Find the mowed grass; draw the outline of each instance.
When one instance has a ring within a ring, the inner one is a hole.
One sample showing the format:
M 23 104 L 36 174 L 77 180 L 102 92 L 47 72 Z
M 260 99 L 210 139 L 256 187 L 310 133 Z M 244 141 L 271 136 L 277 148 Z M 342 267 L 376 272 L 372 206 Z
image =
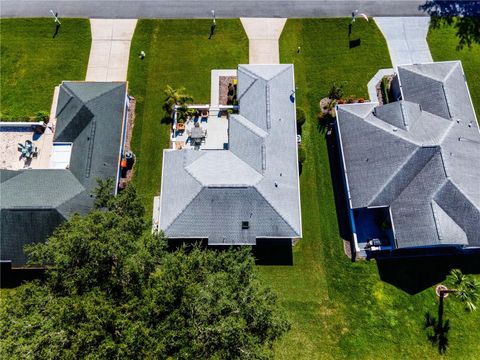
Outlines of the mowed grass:
M 287 312 L 293 328 L 275 347 L 275 359 L 435 359 L 439 358 L 474 359 L 480 355 L 480 343 L 478 339 L 478 325 L 480 321 L 480 313 L 466 314 L 461 305 L 451 300 L 446 301 L 444 316 L 451 323 L 448 335 L 449 344 L 445 355 L 440 355 L 437 346 L 429 343 L 423 321 L 427 312 L 436 317 L 438 301 L 434 292 L 434 284 L 443 280 L 448 267 L 444 259 L 402 261 L 382 269 L 382 278 L 390 278 L 389 283 L 381 281 L 376 261 L 360 261 L 353 263 L 345 256 L 339 233 L 325 135 L 317 125 L 316 115 L 319 111 L 319 100 L 326 96 L 333 83 L 344 83 L 345 94 L 368 98 L 366 84 L 378 69 L 391 67 L 387 46 L 380 32 L 373 22 L 356 21 L 351 39 L 360 39 L 360 46 L 350 49 L 348 37 L 348 19 L 289 19 L 280 40 L 281 62 L 295 64 L 296 92 L 297 104 L 306 110 L 308 117 L 303 129 L 302 142 L 308 152 L 301 177 L 301 194 L 304 238 L 294 248 L 294 266 L 259 267 L 262 279 L 277 292 L 280 306 Z M 409 291 L 412 295 L 390 283 L 394 283 Z M 298 45 L 302 49 L 297 53 Z
M 169 146 L 170 124 L 163 119 L 166 115 L 162 108 L 165 96 L 163 91 L 168 84 L 175 88 L 185 87 L 187 93 L 193 96 L 195 103 L 210 104 L 210 78 L 212 69 L 234 69 L 240 63 L 248 63 L 248 41 L 240 21 L 236 20 L 218 20 L 214 36 L 209 40 L 211 20 L 142 20 L 138 22 L 132 43 L 128 75 L 130 94 L 136 98 L 136 115 L 132 145 L 138 161 L 135 166 L 134 181 L 149 215 L 152 213 L 153 197 L 159 194 L 162 168 L 162 151 Z M 147 54 L 144 60 L 139 59 L 138 54 L 143 50 Z
M 62 24 L 57 35 L 53 37 L 56 27 L 52 19 L 47 19 L 0 19 L 0 47 L 1 51 L 0 64 L 1 86 L 0 97 L 1 113 L 3 118 L 11 118 L 33 116 L 40 111 L 50 111 L 55 86 L 60 84 L 62 80 L 85 80 L 91 43 L 90 25 L 87 19 L 61 19 Z
M 466 46 L 462 49 L 457 49 L 459 39 L 456 35 L 457 30 L 454 24 L 450 25 L 445 25 L 438 28 L 430 27 L 427 39 L 432 56 L 434 61 L 461 60 L 468 84 L 478 121 L 480 121 L 480 44 L 472 44 L 471 48 Z

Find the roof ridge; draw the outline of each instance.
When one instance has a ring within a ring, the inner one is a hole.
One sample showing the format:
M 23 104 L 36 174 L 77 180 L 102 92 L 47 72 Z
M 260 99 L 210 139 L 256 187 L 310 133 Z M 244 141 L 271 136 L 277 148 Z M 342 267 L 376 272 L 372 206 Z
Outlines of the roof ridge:
M 250 76 L 253 80 L 249 85 L 244 91 L 242 94 L 238 94 L 237 96 L 237 100 L 240 101 L 241 99 L 248 91 L 258 80 L 259 79 L 256 75 L 245 68 L 242 68 L 242 71 L 246 73 L 246 75 Z
M 72 100 L 72 99 L 76 98 L 74 99 L 80 100 L 66 85 L 62 84 L 63 86 L 64 91 L 70 96 L 68 100 L 60 110 L 57 109 L 57 114 L 56 112 L 55 117 L 58 117 L 65 109 Z M 82 103 L 81 100 L 80 102 Z M 58 101 L 57 102 L 58 104 Z
M 445 76 L 443 80 L 444 81 L 448 80 L 448 79 L 451 75 L 458 67 L 460 62 L 458 60 L 456 61 L 452 61 L 454 64 L 447 74 Z
M 368 203 L 370 205 L 376 201 L 376 200 L 382 193 L 385 189 L 397 176 L 413 158 L 418 152 L 427 147 L 417 147 L 396 170 L 389 178 L 380 189 L 372 198 Z M 430 157 L 423 167 L 419 169 L 408 183 L 400 192 L 398 196 L 402 195 L 401 194 L 408 186 L 418 175 L 430 161 L 437 152 L 434 152 Z M 439 147 L 438 145 L 434 147 Z
M 252 186 L 261 196 L 267 203 L 280 217 L 291 229 L 295 234 L 299 233 L 295 230 L 291 223 L 286 219 L 285 218 L 275 207 L 260 190 L 256 185 L 254 186 Z
M 164 231 L 165 233 L 168 229 L 175 221 L 186 209 L 194 200 L 196 198 L 200 195 L 200 194 L 205 188 L 202 184 L 201 187 L 199 191 L 188 201 L 184 207 L 173 216 L 171 222 L 164 226 Z M 198 181 L 195 177 L 191 176 L 197 181 Z
M 119 83 L 118 85 L 96 96 L 86 102 L 81 101 L 89 110 L 91 110 L 89 106 L 87 105 L 94 101 L 118 89 L 119 87 L 119 86 L 123 85 L 123 83 Z
M 236 159 L 244 164 L 255 172 L 261 176 L 261 178 L 255 185 L 259 183 L 263 177 L 263 174 L 260 173 L 249 164 L 236 155 L 233 151 L 229 150 L 220 150 L 235 157 Z M 192 162 L 186 166 L 184 166 L 185 171 L 202 186 L 202 188 L 210 186 L 211 185 L 206 185 L 204 184 L 189 170 L 186 168 L 192 165 L 208 153 L 204 153 L 204 154 L 200 156 Z M 223 185 L 218 185 L 218 187 L 244 187 L 244 186 L 248 187 L 253 186 L 245 184 L 243 185 L 225 184 L 221 184 Z
M 425 168 L 434 158 L 438 153 L 440 153 L 440 157 L 443 164 L 443 160 L 441 157 L 441 151 L 436 151 L 429 159 L 425 164 L 411 179 L 408 183 L 402 190 L 399 194 L 396 199 L 398 199 L 409 186 L 419 175 Z M 434 198 L 435 194 L 442 188 L 449 179 L 446 176 L 444 180 L 443 179 L 443 184 L 437 188 L 432 198 Z M 439 148 L 439 146 L 434 146 L 435 148 Z M 443 167 L 444 172 L 445 174 L 445 170 Z
M 234 114 L 233 117 L 234 119 L 238 119 L 240 120 L 236 120 L 242 125 L 244 125 L 245 128 L 256 135 L 260 137 L 265 138 L 269 133 L 256 125 L 247 118 L 242 115 L 238 114 Z
M 271 78 L 265 81 L 269 82 L 274 79 L 275 79 L 282 74 L 290 69 L 290 66 L 287 66 L 291 64 L 284 64 L 287 65 L 285 68 L 280 71 L 275 75 Z

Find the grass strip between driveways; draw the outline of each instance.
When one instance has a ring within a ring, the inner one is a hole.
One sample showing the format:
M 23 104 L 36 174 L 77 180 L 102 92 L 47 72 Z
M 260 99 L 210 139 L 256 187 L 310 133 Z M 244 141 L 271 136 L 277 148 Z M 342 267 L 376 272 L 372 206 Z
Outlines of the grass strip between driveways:
M 132 145 L 137 158 L 135 169 L 134 182 L 143 201 L 149 215 L 152 213 L 153 197 L 159 194 L 162 168 L 162 160 L 163 150 L 169 146 L 170 124 L 164 120 L 165 114 L 162 108 L 165 96 L 163 91 L 168 84 L 175 88 L 185 87 L 187 93 L 193 96 L 195 103 L 210 104 L 210 78 L 212 69 L 236 69 L 239 63 L 248 63 L 248 40 L 240 22 L 237 18 L 236 20 L 218 20 L 214 35 L 209 40 L 211 20 L 140 20 L 137 25 L 131 47 L 128 77 L 130 90 L 128 92 L 136 98 L 136 117 Z M 147 55 L 142 61 L 137 55 L 143 50 Z
M 2 118 L 13 120 L 17 118 L 34 116 L 39 111 L 50 111 L 55 86 L 59 85 L 64 80 L 85 80 L 91 43 L 90 23 L 88 19 L 61 19 L 61 25 L 55 36 L 56 26 L 52 19 L 39 18 L 41 19 L 0 19 L 0 38 L 1 53 L 0 60 L 1 68 L 0 72 L 1 82 L 0 101 Z

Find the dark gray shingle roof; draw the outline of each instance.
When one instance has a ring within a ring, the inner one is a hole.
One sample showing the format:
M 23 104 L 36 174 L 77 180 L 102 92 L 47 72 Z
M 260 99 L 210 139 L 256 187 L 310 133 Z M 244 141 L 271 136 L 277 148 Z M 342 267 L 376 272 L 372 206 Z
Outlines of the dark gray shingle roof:
M 337 119 L 352 207 L 390 206 L 397 248 L 437 245 L 453 245 L 480 246 L 480 156 L 480 134 L 460 61 L 399 66 L 398 73 L 402 88 L 403 101 L 381 106 L 374 103 L 338 106 Z
M 1 186 L 1 260 L 11 260 L 14 267 L 25 265 L 25 258 L 23 254 L 23 246 L 28 243 L 43 242 L 52 233 L 53 229 L 74 213 L 84 214 L 92 208 L 94 199 L 91 195 L 97 183 L 97 178 L 103 179 L 116 177 L 119 160 L 126 96 L 126 83 L 122 82 L 109 83 L 89 82 L 63 82 L 60 88 L 57 106 L 57 120 L 54 141 L 73 143 L 69 169 L 38 169 L 14 171 L 0 170 Z

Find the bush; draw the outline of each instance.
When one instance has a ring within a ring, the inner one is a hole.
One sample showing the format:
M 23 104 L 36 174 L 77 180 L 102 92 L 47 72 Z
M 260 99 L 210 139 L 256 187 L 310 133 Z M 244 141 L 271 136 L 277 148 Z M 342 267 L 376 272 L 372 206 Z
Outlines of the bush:
M 48 112 L 44 111 L 40 111 L 36 114 L 35 118 L 37 122 L 43 122 L 48 123 L 50 116 Z
M 356 97 L 354 95 L 350 95 L 346 100 L 347 105 L 348 104 L 351 104 L 356 102 Z
M 298 160 L 301 165 L 306 159 L 306 152 L 304 148 L 300 145 L 298 147 Z
M 306 120 L 306 118 L 304 110 L 301 108 L 297 107 L 296 110 L 296 114 L 297 128 L 301 128 L 305 122 Z
M 342 98 L 343 94 L 343 85 L 338 86 L 337 84 L 334 84 L 330 90 L 328 96 L 331 99 L 338 100 Z
M 381 83 L 381 88 L 383 99 L 383 103 L 386 104 L 390 103 L 391 101 L 389 96 L 390 94 L 390 85 L 389 81 L 387 77 L 383 77 Z

